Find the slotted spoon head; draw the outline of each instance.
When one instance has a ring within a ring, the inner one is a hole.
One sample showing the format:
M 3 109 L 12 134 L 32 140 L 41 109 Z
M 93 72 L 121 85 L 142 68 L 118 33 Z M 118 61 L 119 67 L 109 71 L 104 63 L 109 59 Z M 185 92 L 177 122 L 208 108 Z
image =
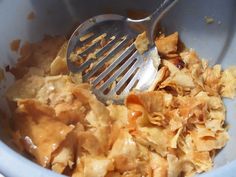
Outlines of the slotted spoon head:
M 160 61 L 157 50 L 153 45 L 155 28 L 157 23 L 166 11 L 168 11 L 178 0 L 164 0 L 160 7 L 149 17 L 139 20 L 134 20 L 118 15 L 111 14 L 96 16 L 86 21 L 79 26 L 72 35 L 69 41 L 67 53 L 67 62 L 69 70 L 74 73 L 81 73 L 83 82 L 87 82 L 91 83 L 93 87 L 93 91 L 100 100 L 104 102 L 111 100 L 116 103 L 123 103 L 124 99 L 130 91 L 134 89 L 141 91 L 147 90 L 152 84 L 155 79 Z M 143 55 L 139 54 L 134 44 L 135 38 L 144 31 L 146 32 L 150 43 L 149 50 L 145 53 Z
M 141 31 L 131 27 L 126 18 L 122 16 L 108 14 L 110 15 L 102 15 L 94 17 L 86 21 L 76 29 L 70 39 L 67 54 L 67 62 L 69 70 L 74 73 L 82 73 L 82 81 L 92 83 L 93 91 L 98 98 L 99 99 L 104 102 L 110 100 L 116 103 L 123 103 L 123 100 L 132 89 L 143 91 L 148 89 L 155 79 L 157 72 L 157 67 L 160 61 L 156 48 L 154 47 L 150 50 L 142 55 L 138 53 L 137 49 L 135 48 L 134 41 L 137 36 Z

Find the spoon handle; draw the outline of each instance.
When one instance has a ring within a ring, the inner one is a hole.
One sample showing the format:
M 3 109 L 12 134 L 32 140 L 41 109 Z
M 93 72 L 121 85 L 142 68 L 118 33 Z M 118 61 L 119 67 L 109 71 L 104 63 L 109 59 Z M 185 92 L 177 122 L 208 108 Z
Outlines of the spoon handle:
M 150 34 L 152 39 L 154 38 L 154 35 L 157 24 L 165 13 L 169 11 L 171 7 L 173 7 L 178 0 L 164 0 L 160 6 L 149 16 L 149 28 L 148 30 Z

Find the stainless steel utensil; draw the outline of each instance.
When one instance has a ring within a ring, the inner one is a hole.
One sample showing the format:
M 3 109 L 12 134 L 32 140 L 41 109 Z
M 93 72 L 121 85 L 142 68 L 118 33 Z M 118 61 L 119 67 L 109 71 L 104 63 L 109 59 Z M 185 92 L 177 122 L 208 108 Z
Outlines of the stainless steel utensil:
M 138 20 L 135 20 L 118 15 L 108 14 L 96 16 L 82 23 L 73 33 L 69 41 L 67 52 L 67 62 L 69 70 L 73 73 L 82 73 L 82 78 L 84 82 L 90 82 L 93 87 L 93 91 L 98 98 L 99 99 L 104 102 L 110 100 L 116 103 L 122 103 L 127 94 L 133 89 L 143 91 L 148 89 L 152 84 L 157 74 L 158 68 L 160 61 L 156 47 L 154 47 L 154 41 L 156 25 L 164 14 L 174 5 L 177 0 L 165 0 L 161 5 L 153 14 L 146 18 Z M 146 31 L 150 44 L 149 50 L 143 54 L 139 54 L 134 45 L 134 41 L 138 34 L 143 33 L 141 32 Z

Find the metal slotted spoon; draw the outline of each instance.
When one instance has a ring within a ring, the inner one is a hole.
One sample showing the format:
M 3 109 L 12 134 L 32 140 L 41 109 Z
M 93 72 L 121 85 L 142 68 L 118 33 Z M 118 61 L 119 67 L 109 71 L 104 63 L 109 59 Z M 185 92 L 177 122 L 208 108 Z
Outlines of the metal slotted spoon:
M 141 91 L 147 90 L 152 84 L 156 77 L 160 60 L 156 47 L 154 47 L 154 38 L 156 26 L 162 16 L 174 5 L 177 0 L 164 0 L 160 7 L 150 16 L 146 18 L 138 20 L 134 20 L 119 15 L 109 14 L 101 15 L 91 18 L 80 25 L 73 33 L 69 41 L 67 52 L 67 62 L 69 70 L 73 73 L 81 73 L 83 82 L 88 82 L 92 84 L 94 94 L 103 102 L 110 100 L 116 103 L 122 104 L 128 93 L 133 89 Z M 137 36 L 145 30 L 150 43 L 149 50 L 141 55 L 134 46 L 134 41 Z

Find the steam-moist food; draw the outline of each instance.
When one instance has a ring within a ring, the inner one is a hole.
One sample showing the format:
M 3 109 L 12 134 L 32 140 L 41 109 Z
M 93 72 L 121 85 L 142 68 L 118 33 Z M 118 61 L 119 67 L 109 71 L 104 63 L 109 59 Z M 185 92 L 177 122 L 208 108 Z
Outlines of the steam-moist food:
M 232 67 L 222 71 L 221 66 L 217 65 L 210 67 L 205 60 L 201 60 L 193 49 L 181 49 L 178 34 L 174 33 L 169 36 L 160 36 L 155 42 L 162 60 L 161 66 L 154 84 L 145 92 L 132 92 L 127 96 L 124 105 L 105 105 L 97 100 L 90 90 L 89 84 L 81 83 L 81 79 L 68 73 L 65 56 L 67 41 L 60 37 L 48 37 L 40 43 L 27 46 L 31 50 L 23 50 L 19 64 L 11 71 L 16 74 L 20 72 L 24 75 L 16 81 L 6 94 L 9 101 L 16 103 L 13 118 L 13 139 L 17 147 L 23 152 L 31 155 L 35 162 L 54 171 L 74 177 L 139 177 L 143 176 L 152 177 L 173 177 L 182 176 L 187 177 L 210 170 L 213 165 L 213 160 L 218 150 L 224 147 L 229 139 L 225 126 L 225 109 L 222 97 L 234 98 L 236 86 L 236 68 Z

